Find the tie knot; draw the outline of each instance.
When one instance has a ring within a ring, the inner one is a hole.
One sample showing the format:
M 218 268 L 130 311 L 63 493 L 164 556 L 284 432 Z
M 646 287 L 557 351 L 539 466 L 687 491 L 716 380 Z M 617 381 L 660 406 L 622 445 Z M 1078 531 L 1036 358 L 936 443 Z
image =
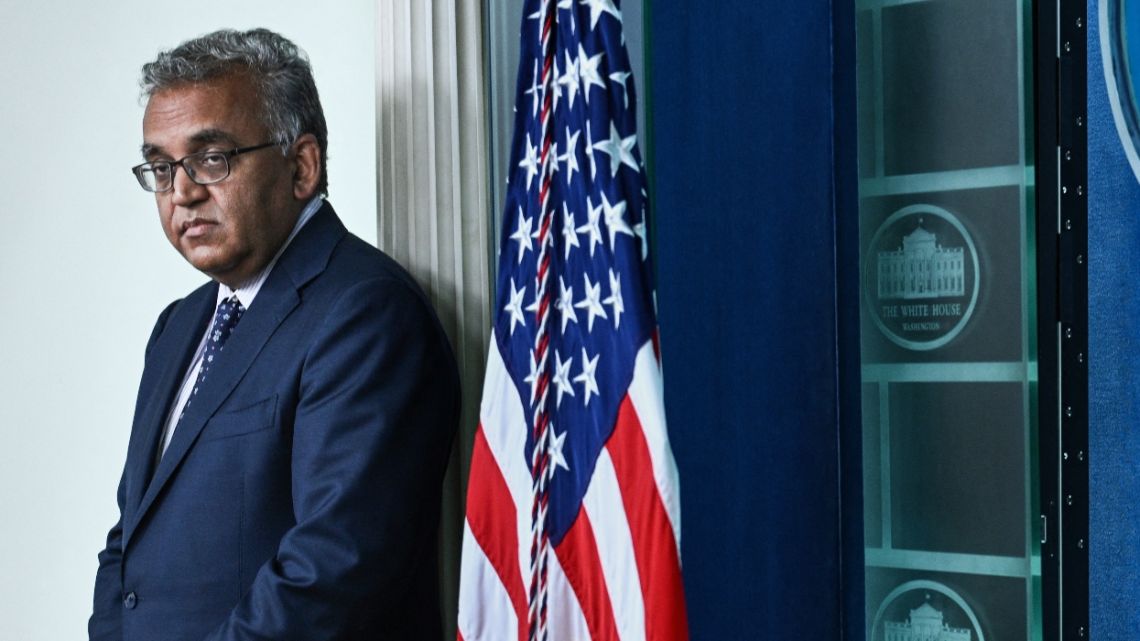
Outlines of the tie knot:
M 235 295 L 224 300 L 218 305 L 207 347 L 209 351 L 220 350 L 232 332 L 245 311 L 244 307 Z

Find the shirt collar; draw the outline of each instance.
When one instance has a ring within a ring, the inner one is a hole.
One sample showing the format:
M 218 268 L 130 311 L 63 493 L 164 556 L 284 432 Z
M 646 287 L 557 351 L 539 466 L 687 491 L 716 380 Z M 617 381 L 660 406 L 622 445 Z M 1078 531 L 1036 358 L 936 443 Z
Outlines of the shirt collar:
M 323 203 L 322 195 L 317 195 L 307 203 L 286 240 L 273 258 L 265 267 L 246 282 L 233 289 L 226 285 L 219 283 L 217 304 L 232 296 L 236 296 L 241 304 L 248 310 L 257 294 L 282 254 L 300 230 L 315 214 L 320 208 Z

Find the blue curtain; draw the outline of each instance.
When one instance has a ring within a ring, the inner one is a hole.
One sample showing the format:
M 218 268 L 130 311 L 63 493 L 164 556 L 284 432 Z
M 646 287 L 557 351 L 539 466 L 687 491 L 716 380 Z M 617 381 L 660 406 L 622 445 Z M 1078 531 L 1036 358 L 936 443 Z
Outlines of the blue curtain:
M 1131 641 L 1140 634 L 1140 519 L 1140 386 L 1140 187 L 1131 170 L 1115 127 L 1106 84 L 1099 35 L 1098 2 L 1088 0 L 1088 50 L 1089 252 L 1090 532 L 1090 619 L 1092 639 Z
M 653 0 L 650 26 L 653 209 L 667 421 L 681 476 L 683 565 L 693 640 L 758 639 L 858 639 L 862 637 L 862 525 L 859 484 L 858 325 L 853 1 L 835 7 L 823 0 L 792 2 Z

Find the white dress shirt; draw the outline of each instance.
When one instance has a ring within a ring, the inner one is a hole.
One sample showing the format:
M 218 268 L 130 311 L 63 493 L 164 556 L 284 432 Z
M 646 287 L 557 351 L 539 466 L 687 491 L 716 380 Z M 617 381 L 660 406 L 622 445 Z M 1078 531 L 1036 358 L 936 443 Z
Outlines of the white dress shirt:
M 277 261 L 299 231 L 319 209 L 323 203 L 323 198 L 319 195 L 308 202 L 286 240 L 270 262 L 249 280 L 235 289 L 219 283 L 217 305 L 226 299 L 235 295 L 244 308 L 248 311 L 259 291 L 271 272 Z M 211 317 L 211 322 L 207 324 L 190 366 L 184 377 L 174 404 L 166 419 L 158 457 L 164 454 L 172 438 L 178 420 L 192 392 L 201 367 L 207 339 L 213 322 Z

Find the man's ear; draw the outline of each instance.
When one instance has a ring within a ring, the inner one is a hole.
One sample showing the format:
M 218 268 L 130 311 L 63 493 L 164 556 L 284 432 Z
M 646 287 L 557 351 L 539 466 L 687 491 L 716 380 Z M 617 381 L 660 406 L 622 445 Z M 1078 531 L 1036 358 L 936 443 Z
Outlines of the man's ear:
M 295 154 L 295 165 L 293 179 L 294 196 L 299 200 L 309 200 L 316 194 L 320 180 L 322 165 L 319 143 L 313 134 L 306 133 L 302 135 L 293 143 Z

